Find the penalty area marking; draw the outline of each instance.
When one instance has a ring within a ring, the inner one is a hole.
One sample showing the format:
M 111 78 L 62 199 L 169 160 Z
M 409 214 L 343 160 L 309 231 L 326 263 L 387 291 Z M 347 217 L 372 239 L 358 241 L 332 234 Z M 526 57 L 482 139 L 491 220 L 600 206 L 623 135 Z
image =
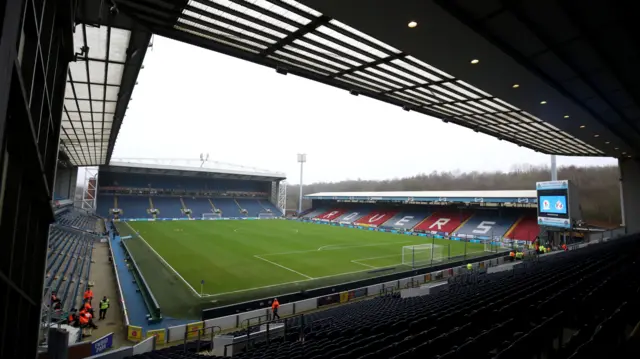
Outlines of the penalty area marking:
M 371 265 L 370 265 L 362 263 L 361 263 L 357 260 L 351 260 L 352 263 L 364 266 L 370 268 L 375 269 L 379 268 Z
M 336 250 L 354 248 L 369 247 L 378 246 L 382 246 L 396 244 L 401 244 L 412 243 L 415 241 L 397 241 L 395 242 L 377 243 L 373 244 L 361 245 L 353 245 L 335 244 L 322 246 L 317 249 L 317 251 L 328 250 Z M 329 248 L 330 247 L 339 247 L 337 248 Z
M 200 297 L 204 298 L 209 298 L 232 294 L 240 293 L 255 290 L 270 288 L 287 285 L 296 284 L 307 282 L 314 280 L 337 277 L 345 275 L 358 273 L 367 272 L 371 270 L 371 268 L 367 268 L 367 269 L 348 272 L 318 277 L 308 279 L 304 279 L 295 281 L 286 282 L 270 285 L 258 287 L 249 288 L 226 292 L 209 295 L 204 295 Z M 264 259 L 265 258 L 259 258 Z
M 127 222 L 125 220 L 125 224 L 135 233 L 139 235 L 138 236 L 155 254 L 169 269 L 189 287 L 193 293 L 195 295 L 198 297 L 202 297 L 176 270 L 161 256 L 160 257 L 159 253 Z
M 350 262 L 364 266 L 374 269 L 383 268 L 370 265 L 363 263 L 360 262 L 362 261 L 373 260 L 375 259 L 388 258 L 400 256 L 401 255 L 395 254 L 393 255 L 389 255 L 372 257 L 356 259 L 357 260 L 351 260 Z M 390 267 L 388 266 L 383 266 L 386 267 Z
M 257 255 L 254 255 L 255 258 L 262 260 L 274 265 L 302 276 L 308 279 L 314 279 L 314 278 L 297 271 L 277 263 L 271 261 L 261 257 Z

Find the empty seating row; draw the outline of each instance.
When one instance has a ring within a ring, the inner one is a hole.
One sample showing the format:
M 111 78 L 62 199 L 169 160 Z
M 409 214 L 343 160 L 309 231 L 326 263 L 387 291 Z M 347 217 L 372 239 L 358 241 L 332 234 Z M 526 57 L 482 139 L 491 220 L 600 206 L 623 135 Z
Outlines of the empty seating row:
M 600 344 L 599 357 L 604 356 L 606 351 L 616 349 L 603 343 L 620 342 L 626 326 L 634 324 L 640 319 L 640 310 L 632 303 L 640 299 L 638 278 L 640 271 L 635 265 L 640 248 L 636 242 L 625 241 L 540 258 L 538 262 L 528 262 L 519 270 L 492 274 L 476 274 L 478 280 L 451 284 L 449 291 L 430 296 L 407 298 L 388 296 L 326 310 L 290 320 L 287 339 L 259 345 L 233 358 L 302 358 L 309 359 L 332 358 L 505 358 L 522 357 L 540 352 L 545 357 L 567 358 L 572 355 L 587 355 L 593 352 L 592 348 Z M 301 331 L 305 333 L 303 341 L 299 340 Z M 569 339 L 565 333 L 575 333 Z
M 249 199 L 217 198 L 191 197 L 187 196 L 183 197 L 139 196 L 120 195 L 116 196 L 100 195 L 98 199 L 98 210 L 100 214 L 107 218 L 111 217 L 110 211 L 113 207 L 121 210 L 120 218 L 152 218 L 153 214 L 148 210 L 154 208 L 157 212 L 157 218 L 187 218 L 183 209 L 191 209 L 191 218 L 201 218 L 203 214 L 209 214 L 218 209 L 223 217 L 256 217 L 260 214 L 270 212 L 278 216 L 282 215 L 280 210 L 267 200 Z M 245 214 L 242 210 L 246 210 Z
M 318 221 L 347 222 L 367 226 L 372 226 L 392 229 L 430 233 L 450 234 L 457 237 L 466 238 L 490 239 L 503 237 L 515 240 L 533 241 L 539 233 L 539 229 L 536 218 L 530 213 L 523 214 L 518 211 L 501 213 L 492 210 L 462 211 L 455 209 L 436 209 L 432 212 L 427 208 L 402 211 L 397 208 L 393 209 L 360 207 L 346 209 L 334 207 L 327 209 L 310 210 L 302 217 Z
M 47 256 L 45 287 L 50 289 L 46 292 L 56 292 L 61 302 L 62 310 L 67 311 L 72 308 L 81 303 L 83 292 L 88 282 L 93 245 L 93 239 L 88 235 L 56 226 L 51 228 L 49 239 L 49 246 Z M 44 301 L 48 303 L 48 298 Z
M 76 210 L 70 210 L 56 216 L 56 220 L 59 224 L 84 230 L 91 231 L 96 231 L 97 229 L 98 218 L 92 215 L 87 214 Z

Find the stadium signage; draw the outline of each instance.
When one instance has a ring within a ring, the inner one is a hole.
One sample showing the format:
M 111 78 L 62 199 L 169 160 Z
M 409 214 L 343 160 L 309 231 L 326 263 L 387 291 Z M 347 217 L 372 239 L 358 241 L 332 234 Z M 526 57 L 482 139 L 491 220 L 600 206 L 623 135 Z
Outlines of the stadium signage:
M 91 353 L 92 355 L 96 355 L 101 353 L 109 349 L 113 346 L 113 333 L 110 333 L 91 343 Z
M 571 228 L 572 224 L 581 220 L 581 215 L 580 202 L 577 189 L 569 180 L 562 180 L 558 181 L 536 182 L 538 210 L 538 224 L 544 226 L 564 228 L 564 229 Z
M 474 202 L 479 203 L 483 203 L 484 201 L 484 199 L 482 198 L 476 198 L 475 197 Z
M 529 199 L 527 198 L 518 198 L 518 203 L 529 203 Z

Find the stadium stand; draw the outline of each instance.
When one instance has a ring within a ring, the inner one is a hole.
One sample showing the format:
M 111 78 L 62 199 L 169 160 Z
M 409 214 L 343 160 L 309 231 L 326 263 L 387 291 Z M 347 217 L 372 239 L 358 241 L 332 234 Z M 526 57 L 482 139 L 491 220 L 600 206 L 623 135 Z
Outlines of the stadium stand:
M 339 217 L 344 213 L 347 211 L 344 209 L 332 209 L 330 210 L 320 214 L 313 218 L 314 220 L 325 221 L 331 221 Z
M 47 259 L 45 284 L 45 288 L 48 288 L 44 302 L 50 304 L 48 296 L 53 292 L 56 292 L 62 306 L 61 311 L 66 312 L 80 304 L 82 300 L 82 295 L 88 282 L 93 244 L 93 238 L 88 235 L 66 228 L 58 226 L 53 226 L 50 233 L 50 238 Z
M 376 227 L 380 226 L 390 219 L 396 215 L 397 211 L 373 211 L 353 222 L 356 224 L 366 226 L 371 226 Z
M 443 233 L 452 233 L 469 219 L 472 214 L 471 212 L 449 211 L 437 211 L 433 213 L 413 229 L 417 231 L 431 232 L 433 231 Z
M 351 210 L 349 210 L 345 212 L 341 215 L 333 220 L 335 222 L 339 222 L 352 223 L 356 221 L 360 218 L 366 215 L 369 211 L 368 209 L 362 208 L 361 209 Z
M 192 211 L 192 217 L 197 218 L 201 218 L 203 214 L 207 214 L 214 213 L 214 209 L 209 199 L 205 198 L 200 198 L 193 197 L 189 198 L 183 198 L 183 202 L 185 203 L 186 207 Z
M 261 205 L 264 208 L 272 213 L 276 214 L 281 217 L 282 213 L 283 212 L 272 203 L 266 200 L 258 200 L 258 201 Z
M 488 211 L 480 211 L 473 215 L 461 226 L 455 231 L 459 235 L 473 236 L 480 239 L 485 239 L 501 237 L 506 233 L 517 220 L 517 216 L 513 216 L 505 215 L 501 216 L 497 213 L 484 213 Z
M 151 199 L 153 200 L 154 208 L 158 209 L 160 213 L 159 216 L 166 218 L 184 218 L 187 216 L 183 213 L 180 198 L 176 197 L 155 197 Z
M 92 231 L 97 231 L 99 218 L 92 215 L 84 214 L 79 211 L 75 210 L 69 210 L 59 214 L 56 218 L 57 222 L 62 225 L 72 227 L 83 230 Z
M 110 210 L 116 208 L 121 210 L 119 219 L 152 218 L 201 218 L 203 214 L 217 213 L 225 217 L 257 217 L 262 213 L 271 213 L 277 216 L 282 215 L 280 210 L 269 199 L 272 183 L 266 180 L 253 180 L 210 178 L 188 176 L 124 173 L 102 169 L 98 191 L 97 212 L 105 218 L 114 218 Z M 158 210 L 156 216 L 148 210 L 152 208 Z
M 118 207 L 122 210 L 122 216 L 130 218 L 152 218 L 153 216 L 149 213 L 150 203 L 149 197 L 141 196 L 120 196 L 120 195 L 116 197 L 117 199 L 117 203 Z M 110 217 L 109 214 L 102 214 L 106 217 Z
M 413 228 L 422 221 L 429 216 L 428 212 L 409 211 L 405 211 L 396 214 L 391 218 L 385 222 L 380 226 L 383 228 L 401 230 L 409 230 Z
M 446 234 L 454 234 L 459 237 L 473 237 L 477 239 L 502 238 L 524 241 L 533 241 L 539 234 L 540 230 L 534 212 L 524 212 L 514 209 L 504 208 L 500 211 L 476 209 L 457 210 L 433 208 L 433 212 L 429 212 L 430 207 L 418 207 L 409 205 L 386 208 L 378 208 L 365 205 L 352 206 L 348 209 L 335 207 L 310 209 L 302 218 L 324 221 L 351 223 L 364 227 L 376 227 L 408 231 L 412 230 L 418 232 Z
M 235 201 L 237 201 L 241 208 L 246 210 L 247 212 L 246 216 L 253 217 L 258 217 L 259 213 L 264 213 L 266 212 L 265 208 L 261 205 L 259 201 L 254 199 L 238 199 Z
M 629 346 L 625 342 L 626 334 L 640 319 L 640 308 L 633 304 L 640 298 L 639 282 L 640 268 L 634 263 L 640 258 L 638 235 L 576 250 L 545 255 L 534 261 L 527 261 L 512 270 L 489 274 L 484 270 L 467 273 L 449 280 L 448 290 L 434 295 L 404 298 L 396 293 L 283 320 L 288 326 L 285 336 L 258 343 L 243 353 L 234 353 L 233 357 L 242 359 L 265 358 L 394 358 L 399 359 L 420 358 L 457 359 L 473 357 L 500 359 L 522 357 L 572 358 L 627 357 Z M 183 351 L 147 353 L 145 358 L 188 358 L 195 357 Z
M 520 217 L 512 227 L 504 236 L 506 238 L 516 240 L 533 241 L 539 233 L 540 229 L 537 222 L 537 218 L 533 215 L 525 215 Z
M 305 213 L 304 211 L 301 215 L 301 218 L 313 219 L 314 218 L 326 212 L 327 212 L 326 208 L 318 208 L 316 209 L 310 209 Z
M 223 217 L 241 217 L 242 215 L 238 206 L 233 199 L 227 198 L 216 198 L 211 200 L 213 201 L 215 207 L 221 211 Z

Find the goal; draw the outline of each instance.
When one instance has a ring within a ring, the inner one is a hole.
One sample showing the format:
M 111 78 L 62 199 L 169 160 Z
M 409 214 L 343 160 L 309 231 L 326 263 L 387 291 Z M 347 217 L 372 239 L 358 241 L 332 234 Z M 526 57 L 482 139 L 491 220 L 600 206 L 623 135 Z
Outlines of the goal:
M 259 213 L 258 216 L 259 219 L 270 219 L 275 218 L 275 215 L 272 213 L 264 212 L 266 213 Z
M 203 213 L 202 215 L 202 219 L 205 220 L 207 220 L 221 218 L 221 214 L 219 213 Z
M 486 252 L 490 252 L 494 253 L 499 251 L 498 250 L 500 246 L 500 244 L 495 242 L 492 240 L 485 240 L 484 243 L 484 251 Z
M 427 266 L 444 260 L 444 246 L 433 244 L 419 244 L 421 245 L 402 246 L 402 264 L 413 268 L 418 267 Z

